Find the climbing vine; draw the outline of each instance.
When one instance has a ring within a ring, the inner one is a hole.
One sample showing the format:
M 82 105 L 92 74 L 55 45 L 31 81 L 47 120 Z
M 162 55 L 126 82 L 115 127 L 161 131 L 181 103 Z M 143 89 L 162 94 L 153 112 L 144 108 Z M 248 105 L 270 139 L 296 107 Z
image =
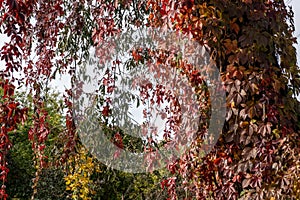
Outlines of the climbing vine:
M 201 138 L 205 130 L 201 129 L 198 133 L 199 137 L 194 143 L 189 152 L 165 167 L 171 173 L 161 181 L 162 189 L 166 191 L 171 199 L 298 199 L 300 192 L 299 173 L 300 147 L 300 112 L 299 101 L 295 97 L 300 94 L 300 72 L 296 59 L 294 28 L 293 13 L 283 0 L 210 0 L 206 1 L 196 0 L 173 1 L 169 0 L 130 0 L 126 1 L 108 0 L 74 0 L 70 1 L 60 0 L 33 1 L 23 0 L 0 0 L 0 31 L 8 37 L 0 51 L 1 60 L 5 63 L 0 69 L 0 86 L 1 92 L 0 111 L 0 175 L 1 181 L 0 198 L 7 199 L 5 184 L 9 170 L 6 156 L 12 145 L 8 133 L 15 130 L 18 125 L 26 120 L 27 108 L 22 108 L 14 98 L 14 91 L 26 87 L 33 98 L 33 121 L 27 135 L 32 144 L 36 174 L 33 180 L 33 191 L 32 200 L 36 197 L 38 181 L 44 167 L 49 164 L 44 150 L 51 131 L 48 112 L 46 108 L 47 102 L 46 94 L 52 81 L 63 75 L 70 76 L 71 88 L 67 88 L 63 95 L 66 110 L 64 123 L 65 127 L 60 136 L 64 142 L 61 153 L 54 163 L 58 165 L 64 165 L 67 173 L 65 179 L 68 191 L 72 193 L 72 199 L 92 199 L 93 191 L 91 175 L 96 167 L 92 158 L 83 147 L 77 149 L 79 140 L 76 131 L 73 102 L 76 72 L 89 57 L 89 48 L 98 44 L 110 37 L 138 27 L 153 27 L 177 31 L 206 48 L 211 58 L 217 64 L 226 93 L 227 114 L 221 136 L 213 150 L 203 158 L 198 150 L 203 146 Z M 183 72 L 197 89 L 198 94 L 208 101 L 202 101 L 205 108 L 209 108 L 209 95 L 198 88 L 202 80 L 197 71 L 193 71 L 177 58 L 169 64 Z M 131 52 L 128 66 L 133 67 L 152 57 L 162 67 L 167 67 L 166 53 L 143 52 L 137 49 Z M 108 106 L 100 111 L 106 118 L 111 113 Z M 106 86 L 111 86 L 115 77 L 110 74 L 109 83 L 101 79 Z M 123 148 L 123 141 L 118 134 L 116 144 Z M 103 92 L 103 96 L 113 91 L 113 86 Z M 155 90 L 157 94 L 164 91 L 162 87 Z M 125 64 L 119 60 L 115 60 L 115 65 Z M 107 72 L 115 72 L 116 68 Z

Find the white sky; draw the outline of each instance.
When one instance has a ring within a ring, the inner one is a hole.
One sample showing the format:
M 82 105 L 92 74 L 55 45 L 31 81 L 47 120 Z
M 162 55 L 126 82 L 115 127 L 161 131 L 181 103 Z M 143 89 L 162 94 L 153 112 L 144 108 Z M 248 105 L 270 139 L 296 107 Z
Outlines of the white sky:
M 295 24 L 296 30 L 294 34 L 297 38 L 298 43 L 300 43 L 300 4 L 299 0 L 287 0 L 287 4 L 293 7 Z M 63 76 L 57 76 L 57 78 L 61 78 L 53 81 L 50 85 L 50 87 L 62 94 L 67 87 L 68 90 L 71 86 L 70 81 L 70 77 L 65 75 L 61 75 Z M 143 119 L 142 115 L 139 113 L 143 113 L 141 111 L 130 109 L 129 111 L 134 115 L 133 117 L 135 120 L 140 122 L 140 119 Z M 3 44 L 7 41 L 7 37 L 5 35 L 1 34 L 0 35 L 0 48 L 2 48 Z M 298 65 L 300 65 L 300 44 L 296 44 L 295 46 L 297 49 L 297 57 Z M 163 120 L 159 119 L 161 120 L 154 120 L 159 122 L 155 122 L 156 127 L 165 127 L 161 125 L 160 125 Z M 0 61 L 0 69 L 3 69 L 4 65 L 4 62 Z M 298 100 L 300 100 L 300 96 L 298 96 Z M 298 3 L 295 2 L 298 1 Z
M 300 63 L 300 43 L 299 45 L 300 41 L 300 4 L 299 0 L 293 0 L 288 4 L 291 5 L 293 7 L 295 24 L 296 30 L 294 35 L 297 37 L 298 44 L 296 45 L 297 51 L 297 56 L 298 66 Z
M 285 1 L 288 2 L 287 4 L 292 6 L 295 16 L 295 23 L 296 31 L 294 35 L 297 37 L 298 44 L 295 45 L 297 49 L 297 54 L 298 66 L 300 63 L 300 22 L 300 5 L 299 0 L 298 1 L 297 3 L 297 0 L 289 0 Z M 54 87 L 61 91 L 64 91 L 65 88 L 70 88 L 69 78 L 60 77 L 63 79 L 54 81 L 52 84 Z M 0 35 L 0 47 L 1 49 L 3 45 L 7 38 L 5 35 L 1 34 Z M 5 62 L 0 61 L 0 69 L 3 69 L 4 63 Z M 68 79 L 66 80 L 62 80 L 65 79 Z

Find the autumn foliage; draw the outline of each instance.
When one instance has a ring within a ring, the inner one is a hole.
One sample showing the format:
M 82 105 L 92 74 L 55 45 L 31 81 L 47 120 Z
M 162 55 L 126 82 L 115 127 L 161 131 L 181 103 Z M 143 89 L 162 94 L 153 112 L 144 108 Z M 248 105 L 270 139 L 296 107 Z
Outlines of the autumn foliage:
M 240 198 L 247 199 L 299 199 L 299 114 L 299 103 L 294 97 L 299 94 L 299 70 L 296 64 L 295 48 L 291 45 L 296 41 L 292 34 L 294 30 L 293 23 L 293 14 L 282 1 L 188 1 L 182 2 L 166 1 L 160 2 L 150 1 L 149 5 L 156 10 L 151 17 L 152 22 L 158 26 L 167 26 L 171 23 L 171 28 L 185 32 L 200 43 L 209 47 L 211 55 L 218 64 L 227 93 L 227 104 L 228 110 L 222 136 L 212 152 L 201 160 L 196 160 L 191 157 L 186 160 L 178 161 L 178 174 L 184 177 L 188 176 L 188 183 L 185 187 L 194 192 L 190 197 L 195 196 L 200 199 L 236 199 Z M 174 191 L 170 191 L 172 198 L 176 199 L 175 186 Z
M 7 175 L 9 171 L 6 156 L 12 145 L 8 133 L 13 131 L 27 119 L 28 109 L 15 100 L 14 91 L 26 87 L 33 98 L 33 113 L 30 117 L 33 121 L 28 133 L 34 154 L 34 166 L 36 173 L 33 182 L 33 199 L 38 192 L 37 187 L 43 169 L 52 166 L 68 166 L 73 172 L 65 170 L 68 174 L 65 178 L 68 191 L 72 191 L 74 199 L 80 198 L 84 199 L 91 198 L 94 190 L 90 189 L 92 168 L 97 168 L 85 149 L 80 147 L 77 153 L 75 148 L 81 145 L 77 136 L 73 113 L 72 99 L 76 94 L 69 88 L 63 93 L 65 113 L 64 128 L 61 132 L 60 138 L 64 143 L 56 160 L 50 163 L 44 151 L 48 138 L 52 134 L 49 122 L 50 118 L 47 109 L 47 94 L 50 83 L 61 75 L 70 75 L 72 87 L 76 83 L 75 76 L 76 71 L 89 57 L 89 48 L 97 45 L 109 37 L 119 34 L 123 31 L 140 27 L 158 27 L 180 32 L 190 39 L 204 46 L 219 69 L 226 94 L 227 113 L 222 133 L 217 143 L 210 153 L 203 157 L 200 153 L 203 130 L 199 130 L 199 136 L 188 152 L 175 161 L 166 166 L 168 176 L 160 180 L 162 190 L 166 191 L 170 199 L 300 199 L 300 104 L 296 98 L 300 93 L 300 70 L 296 63 L 294 28 L 293 13 L 283 0 L 210 0 L 206 1 L 198 0 L 173 1 L 169 0 L 77 0 L 47 0 L 43 1 L 17 0 L 0 0 L 0 31 L 8 37 L 1 50 L 0 57 L 5 64 L 0 67 L 0 122 L 1 126 L 0 141 L 0 176 L 2 183 L 0 194 L 0 199 L 7 199 L 6 188 Z M 152 57 L 160 66 L 169 67 L 165 62 L 167 58 L 165 53 L 143 52 L 136 49 L 131 52 L 132 57 L 126 64 L 132 68 Z M 205 106 L 209 107 L 208 94 L 199 88 L 202 82 L 197 72 L 189 71 L 185 61 L 172 60 L 171 67 L 182 69 L 195 89 L 206 98 Z M 113 92 L 116 66 L 123 64 L 121 60 L 116 60 L 111 68 L 107 68 L 100 87 L 103 96 Z M 106 98 L 102 103 L 101 118 L 110 116 L 109 102 Z M 118 132 L 116 143 L 123 148 L 127 140 L 122 142 L 123 135 Z M 155 92 L 160 93 L 161 88 L 157 88 Z

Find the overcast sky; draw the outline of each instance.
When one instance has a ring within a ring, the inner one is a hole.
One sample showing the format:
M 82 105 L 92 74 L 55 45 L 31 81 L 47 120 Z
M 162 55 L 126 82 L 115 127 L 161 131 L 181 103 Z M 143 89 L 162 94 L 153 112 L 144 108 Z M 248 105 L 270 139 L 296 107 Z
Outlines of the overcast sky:
M 296 46 L 297 50 L 298 66 L 300 63 L 300 43 L 299 45 L 300 41 L 300 4 L 299 0 L 293 0 L 288 4 L 291 5 L 293 7 L 294 15 L 296 16 L 294 16 L 296 31 L 295 30 L 295 35 L 297 38 L 298 44 Z
M 295 16 L 295 22 L 296 30 L 295 35 L 297 38 L 298 43 L 299 44 L 295 45 L 297 49 L 297 54 L 298 66 L 300 63 L 300 25 L 300 4 L 299 0 L 288 0 L 285 2 L 289 2 L 287 4 L 292 6 Z M 58 86 L 59 90 L 64 90 L 64 84 L 66 87 L 70 87 L 70 83 L 66 83 L 70 81 L 62 81 L 65 83 L 63 83 L 60 81 L 56 81 L 54 84 L 57 89 Z M 7 38 L 2 34 L 0 34 L 0 48 L 2 47 Z M 2 68 L 3 70 L 4 63 L 0 61 L 0 69 Z

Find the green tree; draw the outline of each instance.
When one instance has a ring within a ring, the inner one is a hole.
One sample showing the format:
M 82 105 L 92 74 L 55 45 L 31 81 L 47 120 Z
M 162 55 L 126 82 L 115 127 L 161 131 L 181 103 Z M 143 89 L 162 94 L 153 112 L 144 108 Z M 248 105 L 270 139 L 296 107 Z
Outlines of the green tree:
M 64 93 L 64 105 L 58 107 L 66 109 L 63 120 L 57 120 L 49 106 L 49 99 L 45 94 L 49 83 L 59 75 L 70 74 L 72 87 L 77 86 L 75 73 L 89 58 L 89 47 L 94 46 L 123 31 L 143 27 L 161 27 L 178 31 L 207 48 L 212 59 L 218 66 L 227 95 L 227 114 L 222 134 L 213 150 L 206 157 L 201 157 L 201 150 L 204 129 L 199 130 L 199 136 L 188 153 L 166 167 L 169 172 L 168 177 L 161 180 L 162 187 L 171 199 L 299 199 L 300 190 L 299 177 L 300 144 L 299 101 L 294 97 L 299 95 L 300 89 L 299 68 L 296 63 L 296 52 L 293 45 L 296 41 L 292 34 L 294 30 L 293 13 L 285 4 L 284 0 L 210 0 L 206 1 L 198 0 L 171 1 L 167 0 L 128 0 L 68 1 L 64 0 L 24 1 L 9 0 L 0 2 L 1 23 L 0 28 L 10 39 L 1 49 L 1 60 L 5 61 L 4 69 L 0 71 L 1 89 L 1 132 L 2 136 L 0 158 L 2 186 L 0 190 L 0 198 L 6 199 L 5 184 L 8 172 L 7 167 L 6 156 L 11 148 L 10 137 L 17 143 L 23 141 L 11 133 L 24 118 L 24 113 L 14 101 L 14 84 L 31 88 L 32 105 L 29 109 L 26 131 L 31 142 L 33 151 L 33 168 L 37 173 L 32 184 L 34 196 L 38 195 L 38 178 L 43 173 L 42 168 L 47 168 L 47 155 L 55 156 L 60 154 L 57 164 L 63 166 L 71 159 L 78 156 L 79 140 L 77 136 L 73 112 L 72 98 L 81 91 L 75 91 L 70 88 Z M 156 174 L 149 175 L 131 175 L 104 168 L 105 172 L 94 176 L 88 176 L 96 183 L 100 181 L 97 176 L 102 177 L 105 181 L 101 186 L 97 195 L 104 198 L 110 196 L 121 199 L 128 194 L 128 198 L 144 198 L 134 193 L 150 184 L 156 192 Z M 209 108 L 209 95 L 200 87 L 202 82 L 198 71 L 191 71 L 187 63 L 176 55 L 170 56 L 171 52 L 145 49 L 133 49 L 127 67 L 131 69 L 152 59 L 161 67 L 174 67 L 186 75 L 198 94 L 204 97 L 204 107 Z M 106 74 L 99 78 L 99 124 L 109 127 L 108 120 L 104 121 L 110 114 L 108 95 L 113 92 L 116 70 L 121 61 L 115 60 L 112 66 L 106 66 Z M 15 149 L 9 158 L 20 168 L 23 164 L 16 160 L 29 156 L 28 144 L 24 143 L 15 148 L 24 148 L 24 151 Z M 130 143 L 125 134 L 119 134 L 115 144 L 125 147 L 123 142 Z M 125 193 L 133 181 L 138 188 L 132 190 L 131 194 Z M 54 129 L 63 122 L 65 125 L 63 131 Z M 115 126 L 109 133 L 116 137 Z M 163 93 L 163 89 L 155 89 L 156 93 Z M 18 193 L 23 194 L 28 190 L 23 188 Z M 102 51 L 109 51 L 113 48 L 109 46 Z M 20 79 L 15 73 L 23 72 Z M 57 131 L 63 134 L 50 136 Z M 153 192 L 144 190 L 146 196 Z M 52 180 L 60 179 L 59 173 Z M 33 173 L 29 167 L 27 173 Z M 53 153 L 52 148 L 59 151 Z M 22 156 L 16 153 L 22 151 Z M 92 157 L 88 154 L 82 157 Z M 107 191 L 112 192 L 105 196 Z M 51 141 L 52 136 L 56 142 Z
M 32 97 L 24 92 L 15 94 L 17 101 L 23 106 L 29 108 L 28 113 L 28 118 L 24 124 L 19 126 L 15 131 L 9 133 L 10 139 L 13 144 L 12 148 L 8 155 L 8 167 L 10 171 L 9 176 L 8 174 L 7 191 L 8 195 L 13 198 L 26 199 L 30 199 L 34 189 L 39 190 L 37 198 L 42 199 L 62 198 L 62 196 L 65 192 L 65 184 L 63 178 L 63 170 L 60 168 L 56 168 L 53 164 L 59 155 L 60 135 L 64 131 L 63 122 L 63 106 L 61 106 L 63 102 L 59 98 L 58 93 L 50 92 L 47 96 L 48 99 L 47 104 L 47 109 L 50 117 L 48 118 L 51 129 L 51 134 L 49 134 L 46 145 L 45 154 L 48 158 L 47 163 L 47 167 L 43 169 L 42 174 L 38 175 L 39 179 L 37 187 L 38 188 L 33 188 L 33 184 L 32 179 L 36 178 L 36 168 L 34 164 L 35 156 L 32 147 L 32 143 L 28 138 L 28 132 L 33 122 L 32 116 L 34 111 Z

